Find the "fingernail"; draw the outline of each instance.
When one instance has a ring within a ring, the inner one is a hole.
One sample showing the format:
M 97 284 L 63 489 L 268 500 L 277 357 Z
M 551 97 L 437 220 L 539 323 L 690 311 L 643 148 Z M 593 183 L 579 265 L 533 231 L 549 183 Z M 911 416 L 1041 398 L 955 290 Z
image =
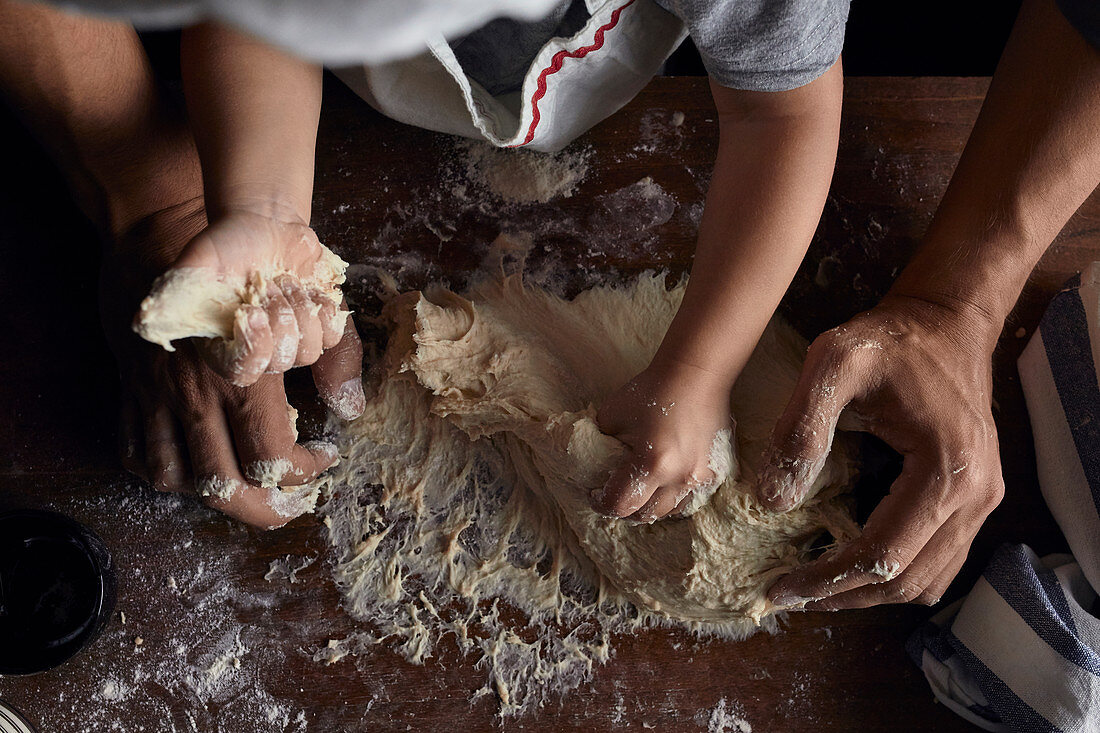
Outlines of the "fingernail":
M 774 511 L 786 511 L 793 502 L 792 500 L 795 494 L 796 479 L 790 472 L 781 470 L 773 466 L 769 466 L 762 473 L 757 485 L 757 496 L 766 507 Z
M 313 440 L 302 444 L 306 449 L 313 453 L 321 453 L 328 461 L 336 461 L 339 456 L 339 451 L 337 446 L 331 442 L 323 440 Z
M 265 311 L 257 306 L 246 306 L 247 309 L 245 321 L 245 327 L 242 331 L 247 341 L 251 338 L 257 330 L 262 329 L 267 323 L 267 315 Z
M 365 396 L 361 378 L 356 377 L 342 384 L 330 397 L 328 401 L 329 406 L 338 417 L 345 420 L 354 420 L 362 414 L 365 408 Z
M 317 497 L 317 492 L 308 488 L 288 489 L 282 489 L 275 487 L 268 489 L 267 504 L 276 514 L 289 520 L 313 511 L 316 505 Z
M 265 488 L 277 487 L 294 468 L 293 464 L 288 458 L 282 457 L 267 459 L 259 459 L 245 466 L 245 475 L 251 480 Z
M 595 490 L 589 494 L 591 508 L 599 515 L 604 518 L 611 519 L 619 519 L 621 518 L 610 509 L 605 508 L 604 504 L 606 497 L 606 487 Z
M 347 324 L 347 320 L 351 313 L 349 310 L 344 310 L 340 309 L 333 315 L 330 321 L 330 328 L 337 333 L 343 334 Z
M 201 478 L 196 486 L 200 495 L 204 497 L 214 497 L 226 501 L 231 500 L 238 490 L 242 488 L 241 482 L 231 478 L 216 476 L 217 475 Z
M 821 600 L 820 598 L 810 597 L 806 597 L 791 593 L 784 593 L 776 596 L 771 600 L 774 606 L 788 608 L 797 606 L 801 607 L 808 603 Z

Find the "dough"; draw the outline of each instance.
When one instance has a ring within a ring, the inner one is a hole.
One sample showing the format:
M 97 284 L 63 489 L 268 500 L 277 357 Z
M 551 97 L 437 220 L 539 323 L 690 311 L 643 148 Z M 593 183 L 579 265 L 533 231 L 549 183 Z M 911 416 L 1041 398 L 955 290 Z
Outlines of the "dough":
M 343 299 L 339 286 L 344 282 L 347 263 L 321 244 L 321 255 L 309 277 L 275 267 L 248 275 L 238 274 L 225 275 L 207 268 L 187 267 L 170 269 L 155 281 L 150 293 L 142 302 L 133 324 L 134 329 L 141 337 L 170 351 L 174 351 L 171 341 L 191 337 L 220 338 L 231 340 L 234 335 L 234 324 L 245 317 L 243 305 L 262 305 L 266 302 L 268 288 L 274 287 L 274 280 L 282 274 L 294 274 L 308 293 L 326 298 L 339 308 Z M 338 312 L 334 317 L 334 328 L 341 332 L 347 313 Z
M 750 492 L 771 428 L 796 382 L 806 345 L 787 323 L 773 319 L 738 383 L 733 398 L 737 464 L 709 499 L 691 518 L 643 524 L 603 518 L 589 507 L 589 493 L 602 487 L 625 450 L 621 442 L 600 432 L 593 418 L 600 401 L 647 366 L 682 298 L 685 283 L 666 289 L 664 275 L 644 274 L 627 287 L 595 287 L 567 301 L 499 270 L 460 295 L 440 287 L 392 296 L 382 311 L 390 331 L 388 347 L 376 371 L 376 392 L 362 417 L 344 429 L 341 465 L 326 487 L 336 497 L 328 510 L 332 539 L 341 554 L 335 574 L 353 614 L 377 621 L 384 602 L 416 597 L 407 587 L 439 589 L 474 600 L 502 596 L 530 613 L 580 609 L 591 614 L 606 606 L 633 605 L 643 618 L 742 636 L 775 613 L 764 595 L 772 580 L 805 560 L 810 543 L 825 530 L 841 542 L 860 532 L 841 496 L 854 474 L 841 438 L 802 505 L 786 514 L 773 514 L 758 507 Z

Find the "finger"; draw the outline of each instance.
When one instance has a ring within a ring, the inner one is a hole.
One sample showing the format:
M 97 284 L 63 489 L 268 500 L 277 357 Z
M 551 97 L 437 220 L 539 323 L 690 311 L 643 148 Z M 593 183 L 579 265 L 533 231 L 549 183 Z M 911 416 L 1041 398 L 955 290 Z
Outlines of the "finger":
M 319 310 L 295 278 L 289 275 L 282 275 L 276 279 L 276 283 L 281 289 L 285 298 L 294 312 L 299 335 L 298 348 L 295 363 L 298 367 L 313 364 L 321 354 L 323 345 L 323 336 L 320 323 L 317 317 Z
M 647 503 L 659 487 L 660 483 L 647 467 L 641 466 L 635 462 L 627 460 L 612 473 L 604 487 L 593 493 L 591 500 L 594 510 L 608 517 L 627 517 L 635 513 Z
M 340 308 L 328 298 L 318 293 L 313 299 L 320 306 L 319 319 L 322 331 L 322 343 L 323 349 L 328 349 L 333 347 L 342 339 L 346 324 L 349 319 L 350 311 Z
M 835 340 L 828 333 L 819 338 L 811 347 L 797 385 L 785 409 L 775 425 L 755 490 L 757 498 L 765 507 L 777 511 L 788 511 L 802 500 L 821 472 L 830 451 L 837 422 L 844 407 L 850 402 L 859 386 L 852 363 L 841 356 L 842 352 L 833 345 Z
M 936 605 L 944 595 L 962 568 L 968 556 L 971 545 L 968 544 L 950 561 L 936 577 L 915 600 L 915 602 L 930 606 Z
M 685 503 L 693 492 L 693 487 L 687 483 L 674 486 L 667 485 L 659 487 L 644 505 L 636 512 L 632 516 L 635 520 L 647 523 L 651 523 L 663 518 L 675 511 L 681 503 Z
M 218 409 L 209 409 L 202 412 L 200 418 L 184 425 L 198 491 L 204 503 L 236 519 L 260 528 L 275 528 L 283 525 L 291 519 L 272 508 L 268 490 L 250 485 L 241 474 L 224 414 Z
M 279 287 L 269 288 L 268 300 L 265 308 L 271 329 L 273 345 L 271 359 L 266 369 L 267 373 L 281 373 L 295 366 L 299 343 L 299 333 L 295 312 Z
M 827 553 L 815 561 L 792 571 L 778 580 L 768 591 L 768 597 L 775 605 L 785 607 L 802 605 L 809 601 L 820 600 L 871 583 L 880 583 L 892 580 L 906 570 L 918 554 L 954 513 L 954 502 L 948 499 L 942 490 L 945 479 L 929 484 L 927 477 L 931 474 L 918 462 L 907 458 L 902 474 L 869 517 L 862 535 L 838 550 Z
M 235 449 L 245 476 L 253 483 L 265 488 L 300 485 L 311 480 L 337 460 L 337 448 L 331 443 L 317 441 L 304 445 L 295 444 L 297 433 L 291 422 L 281 375 L 268 375 L 250 388 L 235 390 L 231 393 L 226 409 Z
M 683 518 L 686 516 L 685 512 L 686 512 L 691 502 L 694 495 L 694 490 L 685 495 L 670 514 L 671 517 L 676 518 Z
M 273 354 L 273 342 L 271 328 L 266 310 L 260 306 L 242 305 L 234 316 L 233 336 L 232 340 L 214 339 L 208 341 L 202 351 L 207 362 L 214 370 L 235 385 L 247 386 L 254 383 L 266 370 Z
M 183 441 L 174 416 L 166 404 L 160 403 L 149 405 L 143 402 L 141 406 L 143 418 L 146 472 L 150 484 L 158 491 L 171 492 L 186 491 L 189 478 L 186 473 L 182 449 Z
M 961 514 L 955 513 L 937 532 L 906 569 L 890 580 L 869 583 L 806 605 L 807 610 L 837 610 L 863 608 L 881 604 L 906 603 L 922 600 L 936 602 L 966 558 L 973 535 L 978 528 L 965 523 Z
M 142 435 L 142 417 L 136 399 L 129 394 L 125 394 L 120 408 L 119 425 L 119 450 L 120 460 L 124 469 L 144 479 L 148 480 L 145 464 L 144 441 Z
M 366 401 L 362 381 L 363 348 L 352 319 L 347 318 L 343 336 L 335 346 L 325 351 L 312 366 L 312 372 L 319 395 L 328 407 L 341 419 L 352 420 L 360 416 L 365 408 Z

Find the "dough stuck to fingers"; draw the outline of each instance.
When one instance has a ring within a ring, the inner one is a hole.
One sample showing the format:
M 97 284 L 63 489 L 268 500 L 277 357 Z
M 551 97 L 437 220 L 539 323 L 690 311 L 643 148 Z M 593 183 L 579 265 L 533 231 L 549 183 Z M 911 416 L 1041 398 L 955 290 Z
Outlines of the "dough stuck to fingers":
M 192 337 L 232 339 L 234 321 L 240 308 L 247 306 L 265 306 L 270 292 L 280 290 L 274 280 L 286 275 L 296 277 L 303 289 L 316 299 L 331 302 L 338 312 L 342 301 L 340 286 L 344 281 L 348 263 L 322 244 L 321 254 L 309 276 L 274 267 L 245 274 L 228 274 L 201 267 L 187 267 L 170 269 L 155 281 L 150 293 L 142 302 L 132 327 L 141 337 L 170 351 L 174 351 L 171 341 Z

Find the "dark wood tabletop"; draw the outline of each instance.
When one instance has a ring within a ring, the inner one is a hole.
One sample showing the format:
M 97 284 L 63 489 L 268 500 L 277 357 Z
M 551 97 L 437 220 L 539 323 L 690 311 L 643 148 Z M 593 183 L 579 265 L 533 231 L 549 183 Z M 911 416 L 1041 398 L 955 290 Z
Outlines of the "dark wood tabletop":
M 905 639 L 932 611 L 898 605 L 854 612 L 793 614 L 778 634 L 761 633 L 743 642 L 697 639 L 683 631 L 651 630 L 613 639 L 613 658 L 581 686 L 524 718 L 499 719 L 492 695 L 470 701 L 487 676 L 445 638 L 421 667 L 407 663 L 386 643 L 328 666 L 313 659 L 317 650 L 360 627 L 344 612 L 330 575 L 324 527 L 312 516 L 270 534 L 244 528 L 202 507 L 193 498 L 157 495 L 121 471 L 115 452 L 116 377 L 95 313 L 97 241 L 68 199 L 61 177 L 9 114 L 1 119 L 0 209 L 0 509 L 27 507 L 56 509 L 92 527 L 113 551 L 118 581 L 118 604 L 103 634 L 78 656 L 47 674 L 0 680 L 0 697 L 24 712 L 41 731 L 304 731 L 648 729 L 668 731 L 951 731 L 971 728 L 933 699 L 925 679 L 903 652 Z M 625 109 L 603 122 L 565 152 L 588 167 L 574 195 L 541 205 L 503 202 L 467 175 L 468 150 L 454 139 L 389 122 L 330 79 L 320 130 L 314 225 L 322 240 L 352 263 L 394 270 L 405 288 L 443 279 L 459 286 L 499 231 L 532 233 L 531 267 L 557 270 L 564 292 L 654 267 L 679 274 L 687 268 L 716 140 L 716 121 L 704 79 L 659 78 Z M 782 310 L 808 337 L 875 303 L 912 253 L 945 187 L 982 101 L 988 80 L 947 78 L 848 79 L 837 173 L 818 234 Z M 995 403 L 1007 494 L 989 519 L 945 602 L 964 594 L 1000 542 L 1026 542 L 1041 554 L 1066 549 L 1037 489 L 1031 435 L 1014 364 L 1050 297 L 1071 274 L 1100 254 L 1100 197 L 1094 196 L 1072 220 L 1039 266 L 1008 323 L 995 358 Z M 324 419 L 303 373 L 288 379 L 306 437 L 321 432 Z M 348 286 L 354 305 L 369 312 L 370 290 L 357 267 Z M 871 504 L 886 489 L 888 469 L 861 488 L 861 504 Z M 656 185 L 657 203 L 625 190 L 648 177 Z M 302 569 L 291 578 L 269 571 L 279 559 Z

